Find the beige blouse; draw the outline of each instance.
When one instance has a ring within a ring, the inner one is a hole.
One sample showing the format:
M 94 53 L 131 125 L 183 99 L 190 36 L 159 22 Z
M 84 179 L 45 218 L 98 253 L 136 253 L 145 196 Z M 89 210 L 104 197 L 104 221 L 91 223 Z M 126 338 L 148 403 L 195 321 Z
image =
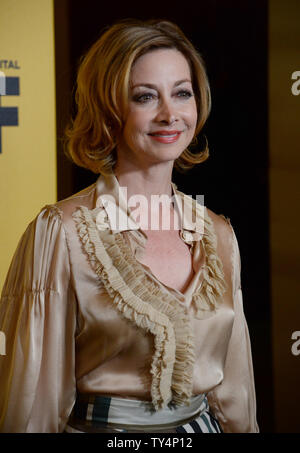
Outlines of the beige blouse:
M 238 244 L 229 220 L 212 212 L 172 186 L 181 221 L 180 237 L 189 245 L 193 261 L 194 276 L 184 293 L 169 287 L 158 280 L 147 266 L 140 262 L 147 240 L 146 234 L 135 222 L 124 204 L 124 199 L 118 197 L 120 188 L 117 178 L 113 174 L 108 177 L 100 176 L 95 184 L 67 199 L 45 207 L 27 228 L 20 241 L 14 256 L 3 288 L 0 306 L 0 330 L 6 334 L 6 356 L 0 356 L 0 432 L 63 432 L 75 401 L 76 392 L 111 395 L 152 401 L 157 411 L 172 401 L 178 404 L 188 404 L 191 396 L 206 392 L 211 411 L 219 421 L 224 432 L 258 432 L 255 390 L 249 333 L 244 315 L 240 277 L 240 260 Z M 112 220 L 111 203 L 105 202 L 107 194 L 129 221 L 116 226 Z M 199 222 L 192 223 L 179 206 L 183 200 L 188 203 Z

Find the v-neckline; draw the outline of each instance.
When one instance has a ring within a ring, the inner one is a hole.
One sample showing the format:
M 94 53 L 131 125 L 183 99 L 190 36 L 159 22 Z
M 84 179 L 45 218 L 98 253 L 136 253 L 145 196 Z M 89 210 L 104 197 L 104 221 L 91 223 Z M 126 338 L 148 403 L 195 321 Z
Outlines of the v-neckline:
M 203 245 L 201 240 L 202 249 L 202 253 L 201 258 L 202 264 L 196 272 L 194 269 L 194 274 L 190 280 L 187 287 L 183 292 L 172 287 L 161 281 L 153 272 L 149 266 L 143 263 L 136 257 L 137 249 L 132 250 L 131 244 L 127 234 L 132 235 L 136 239 L 135 231 L 127 231 L 124 238 L 126 242 L 132 253 L 134 258 L 151 280 L 165 289 L 169 293 L 177 298 L 180 303 L 185 305 L 188 309 L 190 307 L 195 290 L 200 277 L 202 273 L 202 269 L 206 262 L 206 258 L 205 251 Z M 194 252 L 193 255 L 193 270 L 195 266 L 194 259 Z M 139 247 L 143 247 L 140 243 L 140 241 L 137 241 Z M 145 235 L 147 233 L 141 232 Z M 200 283 L 202 284 L 202 280 Z

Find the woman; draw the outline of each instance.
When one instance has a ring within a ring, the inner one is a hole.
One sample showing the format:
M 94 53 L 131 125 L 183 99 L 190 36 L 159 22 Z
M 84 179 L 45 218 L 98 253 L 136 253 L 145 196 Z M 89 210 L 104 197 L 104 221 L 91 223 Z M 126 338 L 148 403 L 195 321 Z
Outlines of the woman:
M 242 302 L 239 249 L 230 221 L 206 208 L 178 190 L 171 180 L 173 167 L 186 170 L 208 158 L 208 149 L 193 155 L 187 148 L 202 128 L 210 111 L 209 86 L 201 57 L 176 25 L 165 21 L 126 21 L 117 23 L 105 32 L 86 54 L 79 68 L 77 90 L 78 113 L 68 132 L 68 150 L 75 163 L 101 174 L 95 184 L 67 199 L 44 208 L 24 233 L 14 257 L 3 290 L 0 311 L 0 329 L 7 337 L 7 355 L 0 358 L 0 385 L 1 431 L 9 432 L 257 432 L 255 392 L 250 343 Z M 160 207 L 153 202 L 159 197 Z

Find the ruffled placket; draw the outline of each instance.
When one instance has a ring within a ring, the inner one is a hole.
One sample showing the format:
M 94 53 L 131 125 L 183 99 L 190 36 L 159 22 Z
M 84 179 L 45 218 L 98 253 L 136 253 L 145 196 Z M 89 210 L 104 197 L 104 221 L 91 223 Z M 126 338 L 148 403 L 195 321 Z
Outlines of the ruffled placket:
M 105 211 L 100 206 L 93 210 L 81 206 L 73 214 L 74 221 L 85 253 L 92 268 L 102 282 L 114 305 L 120 314 L 137 326 L 152 334 L 154 338 L 155 351 L 153 356 L 151 368 L 152 379 L 151 390 L 152 402 L 156 410 L 164 407 L 169 403 L 177 405 L 188 404 L 192 395 L 194 361 L 195 362 L 193 329 L 189 307 L 183 304 L 179 304 L 177 298 L 170 292 L 162 290 L 161 285 L 146 273 L 142 265 L 135 257 L 133 251 L 121 232 L 113 233 L 109 228 Z M 216 239 L 211 219 L 205 215 L 205 232 L 194 248 L 194 252 L 205 257 L 203 261 L 196 259 L 195 264 L 201 266 L 196 270 L 202 281 L 195 281 L 191 299 L 196 317 L 202 319 L 215 314 L 222 295 L 225 290 L 225 284 L 220 261 L 216 253 Z

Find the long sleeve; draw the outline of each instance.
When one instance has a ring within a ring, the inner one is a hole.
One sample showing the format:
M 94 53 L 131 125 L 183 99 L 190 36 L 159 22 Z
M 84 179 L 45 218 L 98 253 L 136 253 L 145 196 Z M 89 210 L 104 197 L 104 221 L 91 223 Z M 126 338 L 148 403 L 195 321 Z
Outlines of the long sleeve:
M 62 432 L 75 400 L 75 356 L 76 300 L 71 283 L 69 257 L 64 228 L 58 208 L 54 206 L 44 208 L 33 222 L 29 224 L 19 243 L 11 263 L 3 289 L 0 304 L 0 330 L 6 335 L 6 355 L 0 355 L 0 431 L 8 433 L 37 432 Z
M 223 381 L 216 388 L 209 392 L 208 397 L 209 404 L 212 411 L 219 421 L 225 433 L 257 433 L 259 430 L 256 419 L 256 400 L 251 348 L 249 333 L 243 309 L 243 302 L 240 273 L 241 269 L 241 265 L 239 249 L 235 234 L 232 228 L 233 239 L 232 262 L 233 306 L 235 314 L 233 326 L 225 363 Z

